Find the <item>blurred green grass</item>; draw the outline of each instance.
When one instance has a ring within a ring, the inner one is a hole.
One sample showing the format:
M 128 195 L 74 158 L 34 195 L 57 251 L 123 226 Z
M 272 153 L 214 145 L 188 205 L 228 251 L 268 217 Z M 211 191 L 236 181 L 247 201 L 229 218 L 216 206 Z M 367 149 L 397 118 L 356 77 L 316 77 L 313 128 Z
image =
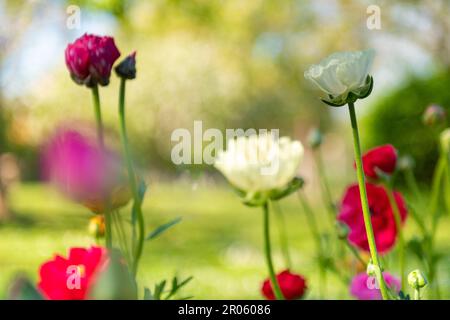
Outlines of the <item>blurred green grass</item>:
M 162 224 L 180 216 L 183 218 L 181 222 L 156 239 L 146 243 L 138 277 L 141 291 L 143 286 L 153 287 L 156 282 L 177 275 L 183 278 L 190 276 L 195 277 L 182 292 L 182 296 L 192 296 L 196 299 L 259 299 L 261 282 L 266 276 L 266 269 L 262 252 L 262 216 L 259 209 L 245 207 L 229 188 L 215 185 L 177 182 L 172 184 L 166 183 L 151 185 L 144 203 L 147 232 Z M 70 203 L 46 186 L 39 184 L 21 184 L 11 190 L 11 203 L 17 219 L 11 223 L 0 226 L 0 296 L 5 297 L 9 282 L 18 271 L 23 271 L 36 282 L 39 265 L 56 253 L 65 254 L 70 246 L 88 246 L 96 243 L 86 230 L 91 214 L 81 206 Z M 305 275 L 308 280 L 308 298 L 317 298 L 318 273 L 314 259 L 314 245 L 296 197 L 292 196 L 281 202 L 286 220 L 294 271 Z M 337 278 L 330 274 L 328 278 L 327 299 L 349 299 L 348 290 Z M 284 267 L 280 249 L 278 230 L 273 222 L 272 235 L 275 261 L 278 271 Z M 330 224 L 321 205 L 317 202 L 315 210 L 321 228 L 329 228 Z M 441 226 L 440 243 L 448 244 L 450 226 L 446 218 L 446 224 Z M 447 284 L 442 291 L 448 293 L 448 263 L 443 263 Z M 407 237 L 413 235 L 416 231 L 409 222 Z M 418 264 L 411 257 L 408 268 L 418 268 Z M 124 217 L 129 213 L 129 207 L 121 210 Z M 386 259 L 391 269 L 393 257 Z

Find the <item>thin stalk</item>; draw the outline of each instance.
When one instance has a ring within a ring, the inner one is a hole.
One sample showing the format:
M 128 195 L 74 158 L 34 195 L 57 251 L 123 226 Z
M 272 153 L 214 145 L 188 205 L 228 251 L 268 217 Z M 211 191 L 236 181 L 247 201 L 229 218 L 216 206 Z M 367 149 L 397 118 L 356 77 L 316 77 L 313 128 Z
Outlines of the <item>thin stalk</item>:
M 372 262 L 377 269 L 376 273 L 378 282 L 383 300 L 389 299 L 388 290 L 382 274 L 382 268 L 380 263 L 371 221 L 370 211 L 369 208 L 364 173 L 362 165 L 362 160 L 360 142 L 357 121 L 354 105 L 351 101 L 348 105 L 352 128 L 355 159 L 360 195 L 365 226 Z
M 323 261 L 325 257 L 322 245 L 321 237 L 315 216 L 307 200 L 304 196 L 300 190 L 297 193 L 304 212 L 307 219 L 307 222 L 312 235 L 315 242 L 317 253 L 318 251 L 318 257 L 317 261 L 319 272 L 319 298 L 324 297 L 326 290 L 326 271 L 323 264 Z
M 128 244 L 125 231 L 123 227 L 122 219 L 121 219 L 119 211 L 115 211 L 113 214 L 114 218 L 115 216 L 116 227 L 119 238 L 122 243 L 123 247 L 123 251 L 127 258 L 128 262 L 131 262 L 131 258 L 132 258 L 129 251 Z
M 280 243 L 283 255 L 285 262 L 286 269 L 291 269 L 292 265 L 292 261 L 290 255 L 288 241 L 287 237 L 286 224 L 285 220 L 284 213 L 281 208 L 280 204 L 276 201 L 275 201 L 273 202 L 272 203 L 276 214 L 279 232 L 280 238 Z
M 394 218 L 399 239 L 399 256 L 400 264 L 401 286 L 401 290 L 404 291 L 406 282 L 405 265 L 405 242 L 403 233 L 401 217 L 399 208 L 392 189 L 390 186 L 386 186 L 388 198 L 389 199 L 390 205 L 393 211 Z
M 327 210 L 329 212 L 332 224 L 333 226 L 335 221 L 336 215 L 334 207 L 334 203 L 332 195 L 330 189 L 327 177 L 326 176 L 324 167 L 324 163 L 321 150 L 319 147 L 314 153 L 315 158 L 317 166 L 316 165 L 317 170 L 317 174 L 318 174 L 321 185 L 322 192 L 322 197 L 325 204 L 326 204 Z
M 273 265 L 271 253 L 270 234 L 269 226 L 270 228 L 269 219 L 269 207 L 267 201 L 263 206 L 263 227 L 264 245 L 264 249 L 267 267 L 268 267 L 269 276 L 272 286 L 275 297 L 278 300 L 284 300 L 284 297 L 277 281 L 276 276 Z
M 126 126 L 125 111 L 125 87 L 126 79 L 122 78 L 120 83 L 119 106 L 119 114 L 121 139 L 126 161 L 129 181 L 130 188 L 132 192 L 134 202 L 133 207 L 136 212 L 138 228 L 138 237 L 134 253 L 132 270 L 134 275 L 136 275 L 140 258 L 142 254 L 145 233 L 144 222 L 144 218 L 142 213 L 141 200 L 138 191 L 136 177 L 129 146 Z
M 439 159 L 433 176 L 431 196 L 430 211 L 432 216 L 431 229 L 429 237 L 428 260 L 429 278 L 430 282 L 434 287 L 437 300 L 440 298 L 440 294 L 439 283 L 437 275 L 437 268 L 434 249 L 434 242 L 440 216 L 439 207 L 439 195 L 442 178 L 445 172 L 446 163 L 446 159 L 441 155 Z
M 100 100 L 98 88 L 97 84 L 92 87 L 92 92 L 94 109 L 95 119 L 96 117 L 97 136 L 98 142 L 102 152 L 105 150 L 104 142 L 103 125 Z M 105 210 L 104 214 L 105 218 L 105 239 L 107 249 L 112 249 L 112 234 L 111 219 L 109 209 L 109 202 L 108 195 L 104 195 L 105 206 Z
M 404 175 L 406 183 L 408 187 L 408 188 L 412 190 L 415 197 L 415 198 L 419 200 L 422 205 L 423 196 L 418 186 L 418 184 L 413 171 L 413 170 L 409 168 L 404 171 Z
M 367 265 L 367 263 L 361 256 L 357 249 L 350 244 L 347 240 L 342 240 L 344 241 L 346 245 L 349 250 L 362 265 L 365 266 Z

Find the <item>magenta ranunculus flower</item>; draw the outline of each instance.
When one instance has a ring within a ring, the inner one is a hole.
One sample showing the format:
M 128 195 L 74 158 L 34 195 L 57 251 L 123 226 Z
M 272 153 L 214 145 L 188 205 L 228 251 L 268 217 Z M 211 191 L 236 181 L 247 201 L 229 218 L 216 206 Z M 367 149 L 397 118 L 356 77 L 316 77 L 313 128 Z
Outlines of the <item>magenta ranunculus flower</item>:
M 350 294 L 359 300 L 381 300 L 382 298 L 378 285 L 376 281 L 375 277 L 368 276 L 365 272 L 356 275 L 352 280 L 350 287 Z M 401 287 L 401 283 L 399 279 L 393 276 L 387 272 L 383 272 L 383 276 L 388 287 L 394 292 L 399 293 Z
M 42 168 L 44 178 L 52 183 L 66 195 L 75 201 L 81 203 L 96 213 L 102 213 L 105 206 L 105 196 L 109 197 L 110 204 L 113 208 L 122 206 L 128 202 L 130 198 L 130 192 L 124 172 L 122 164 L 118 155 L 108 151 L 103 151 L 98 146 L 95 139 L 92 139 L 74 130 L 61 129 L 57 131 L 44 149 Z
M 108 84 L 112 68 L 114 63 L 119 57 L 120 53 L 116 46 L 112 37 L 85 34 L 67 46 L 65 52 L 65 56 L 66 64 L 70 72 L 72 78 L 76 83 L 90 87 L 97 84 L 104 86 Z

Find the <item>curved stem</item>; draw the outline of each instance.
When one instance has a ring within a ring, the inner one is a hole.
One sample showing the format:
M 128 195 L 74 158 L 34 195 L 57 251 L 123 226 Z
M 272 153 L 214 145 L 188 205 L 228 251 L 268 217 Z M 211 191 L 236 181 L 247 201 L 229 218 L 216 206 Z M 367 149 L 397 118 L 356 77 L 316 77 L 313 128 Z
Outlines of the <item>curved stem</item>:
M 352 128 L 355 159 L 361 202 L 365 226 L 372 262 L 378 270 L 376 274 L 382 297 L 385 300 L 389 299 L 387 287 L 382 274 L 382 268 L 380 263 L 375 241 L 371 220 L 366 189 L 364 172 L 362 165 L 362 159 L 357 121 L 357 120 L 353 103 L 349 102 L 348 105 Z
M 93 102 L 97 128 L 97 137 L 99 145 L 102 151 L 106 150 L 104 144 L 103 125 L 101 108 L 98 88 L 97 84 L 92 87 Z M 104 195 L 105 205 L 105 210 L 104 214 L 105 218 L 105 237 L 106 247 L 111 250 L 112 247 L 112 236 L 111 217 L 109 213 L 109 202 L 108 195 Z
M 403 234 L 401 217 L 399 208 L 392 189 L 390 186 L 386 186 L 388 198 L 390 203 L 391 209 L 392 207 L 395 223 L 399 238 L 399 256 L 400 264 L 401 286 L 401 290 L 404 291 L 406 281 L 405 266 L 405 242 Z
M 125 87 L 126 79 L 122 78 L 120 83 L 119 106 L 119 114 L 121 139 L 126 161 L 129 181 L 130 188 L 132 192 L 134 202 L 133 207 L 136 213 L 138 226 L 138 237 L 134 253 L 132 270 L 134 275 L 136 275 L 140 258 L 142 254 L 145 230 L 144 227 L 144 220 L 142 212 L 141 199 L 139 195 L 135 172 L 131 156 L 128 140 L 125 115 Z M 135 228 L 133 225 L 133 232 L 135 232 Z
M 287 269 L 291 269 L 292 263 L 289 251 L 288 239 L 287 238 L 286 223 L 284 218 L 284 214 L 279 203 L 276 201 L 272 202 L 276 215 L 277 219 L 279 232 L 280 236 L 280 242 L 285 262 L 285 264 Z
M 275 296 L 277 300 L 284 300 L 284 297 L 282 293 L 279 285 L 277 281 L 273 265 L 271 254 L 270 234 L 269 227 L 269 209 L 267 201 L 263 206 L 263 224 L 264 244 L 264 248 L 266 261 L 268 269 L 269 275 L 273 290 Z

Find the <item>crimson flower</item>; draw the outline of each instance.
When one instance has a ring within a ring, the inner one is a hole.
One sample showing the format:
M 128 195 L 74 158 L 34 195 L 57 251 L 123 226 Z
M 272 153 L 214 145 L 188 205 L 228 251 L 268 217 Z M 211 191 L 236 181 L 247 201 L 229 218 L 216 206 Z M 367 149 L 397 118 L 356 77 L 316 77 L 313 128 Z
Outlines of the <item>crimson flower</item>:
M 366 152 L 362 157 L 363 165 L 363 169 L 366 176 L 374 179 L 378 179 L 377 169 L 387 174 L 392 174 L 396 168 L 397 158 L 397 151 L 392 145 L 388 144 L 373 148 Z
M 65 52 L 65 56 L 66 64 L 70 72 L 72 79 L 78 84 L 85 85 L 89 87 L 99 84 L 103 86 L 108 85 L 113 63 L 119 58 L 120 54 L 116 46 L 112 37 L 85 34 L 67 46 Z
M 350 294 L 359 300 L 382 300 L 382 296 L 378 285 L 375 277 L 367 276 L 366 272 L 362 272 L 353 277 L 350 286 Z M 388 287 L 394 292 L 399 293 L 401 286 L 401 281 L 387 272 L 383 272 L 383 277 Z
M 382 254 L 390 250 L 393 246 L 396 240 L 397 232 L 393 210 L 390 204 L 388 196 L 384 187 L 375 185 L 370 183 L 366 183 L 367 194 L 377 250 Z M 359 189 L 358 185 L 354 184 L 348 188 L 342 200 L 340 212 L 337 219 L 342 222 L 348 225 L 349 228 L 348 241 L 363 250 L 369 252 L 369 247 L 364 222 Z M 394 192 L 394 196 L 400 212 L 402 222 L 406 220 L 407 210 L 403 198 L 399 192 Z
M 287 300 L 292 300 L 301 298 L 304 294 L 307 288 L 306 281 L 304 277 L 300 275 L 291 273 L 289 270 L 284 270 L 276 276 L 278 282 L 283 295 Z M 266 279 L 264 282 L 261 290 L 263 295 L 269 300 L 275 300 L 275 297 L 270 280 L 271 279 Z
M 53 259 L 46 262 L 40 266 L 38 287 L 45 298 L 52 300 L 83 300 L 88 299 L 89 291 L 95 283 L 98 273 L 102 272 L 107 266 L 109 262 L 109 258 L 106 249 L 101 247 L 92 247 L 87 249 L 83 248 L 70 248 L 69 253 L 67 258 L 57 255 Z

